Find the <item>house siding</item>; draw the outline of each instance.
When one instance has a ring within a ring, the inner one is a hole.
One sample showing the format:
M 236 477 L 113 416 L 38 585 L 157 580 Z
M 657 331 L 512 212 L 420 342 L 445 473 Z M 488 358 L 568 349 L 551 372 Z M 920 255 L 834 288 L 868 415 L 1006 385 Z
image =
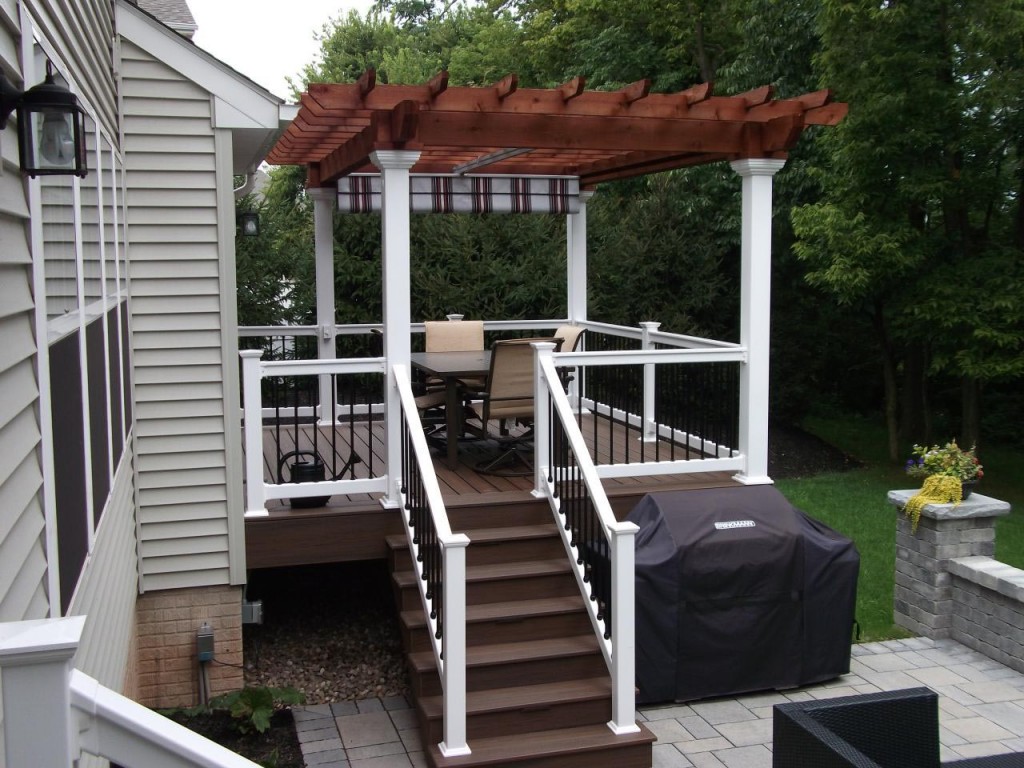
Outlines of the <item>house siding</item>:
M 120 46 L 128 197 L 128 228 L 132 247 L 130 267 L 135 385 L 141 591 L 222 585 L 231 583 L 228 472 L 229 454 L 225 444 L 225 376 L 236 375 L 224 353 L 221 330 L 226 327 L 217 208 L 217 145 L 210 94 L 126 39 Z

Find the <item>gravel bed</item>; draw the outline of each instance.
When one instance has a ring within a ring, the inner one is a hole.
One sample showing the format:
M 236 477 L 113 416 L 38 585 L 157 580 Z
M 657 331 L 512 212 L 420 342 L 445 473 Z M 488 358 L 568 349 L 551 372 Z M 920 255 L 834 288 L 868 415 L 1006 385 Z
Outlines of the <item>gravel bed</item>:
M 408 686 L 397 616 L 390 588 L 390 582 L 385 563 L 350 563 L 275 569 L 252 572 L 247 594 L 250 599 L 263 599 L 264 624 L 244 626 L 245 678 L 247 685 L 293 687 L 305 693 L 308 705 L 406 694 Z

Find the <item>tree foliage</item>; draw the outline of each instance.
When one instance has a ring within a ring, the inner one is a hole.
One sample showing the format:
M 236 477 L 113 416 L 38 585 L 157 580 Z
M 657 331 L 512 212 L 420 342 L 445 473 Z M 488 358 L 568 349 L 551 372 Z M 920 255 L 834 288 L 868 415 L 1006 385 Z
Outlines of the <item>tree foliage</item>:
M 383 83 L 417 83 L 447 69 L 452 84 L 487 85 L 515 71 L 522 86 L 550 87 L 583 74 L 588 88 L 611 89 L 648 77 L 659 91 L 679 91 L 701 81 L 714 81 L 717 93 L 738 93 L 770 82 L 784 99 L 828 86 L 851 109 L 839 127 L 807 131 L 776 180 L 773 282 L 773 414 L 796 420 L 817 401 L 871 407 L 884 395 L 895 454 L 901 442 L 939 440 L 930 431 L 948 430 L 966 443 L 978 438 L 984 392 L 989 391 L 988 407 L 1017 413 L 1006 394 L 1023 375 L 1024 275 L 1024 0 L 794 0 L 782 4 L 771 0 L 379 0 L 371 12 L 330 19 L 321 31 L 319 56 L 302 71 L 306 82 L 352 82 L 371 66 Z M 659 319 L 667 330 L 735 338 L 738 312 L 739 179 L 723 164 L 603 185 L 589 205 L 590 316 L 623 324 Z M 454 310 L 479 317 L 537 317 L 564 314 L 565 223 L 556 217 L 448 216 L 413 218 L 413 317 L 430 319 Z M 242 202 L 260 208 L 266 225 L 257 241 L 239 245 L 240 319 L 263 323 L 270 317 L 309 322 L 314 313 L 311 207 L 301 188 L 301 170 L 275 170 L 265 200 Z M 335 251 L 339 323 L 380 320 L 380 217 L 336 216 Z

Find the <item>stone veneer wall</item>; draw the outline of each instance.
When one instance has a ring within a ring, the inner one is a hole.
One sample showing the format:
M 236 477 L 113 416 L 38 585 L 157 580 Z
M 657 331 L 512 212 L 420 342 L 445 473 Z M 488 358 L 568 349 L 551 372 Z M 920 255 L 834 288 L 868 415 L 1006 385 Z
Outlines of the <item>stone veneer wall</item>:
M 917 530 L 912 533 L 910 523 L 901 513 L 896 535 L 896 581 L 894 593 L 894 622 L 926 638 L 950 637 L 1014 669 L 1024 672 L 1024 571 L 994 560 L 996 519 L 1010 512 L 1010 504 L 978 494 L 974 494 L 959 505 L 944 504 L 928 505 L 924 508 Z M 902 508 L 916 490 L 889 492 L 889 502 Z
M 241 587 L 216 586 L 148 592 L 139 597 L 136 608 L 136 673 L 134 677 L 136 700 L 147 706 L 160 708 L 197 705 L 200 701 L 196 635 L 204 621 L 214 629 L 215 661 L 208 664 L 209 694 L 213 696 L 243 687 L 242 656 Z

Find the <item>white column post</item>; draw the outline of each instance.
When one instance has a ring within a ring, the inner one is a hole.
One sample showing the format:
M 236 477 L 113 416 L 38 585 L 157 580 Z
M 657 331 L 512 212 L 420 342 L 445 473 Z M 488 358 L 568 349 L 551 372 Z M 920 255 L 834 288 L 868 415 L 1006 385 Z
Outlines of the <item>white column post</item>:
M 635 721 L 635 629 L 634 548 L 635 536 L 639 528 L 635 523 L 623 522 L 617 524 L 610 530 L 612 554 L 612 646 L 613 712 L 608 727 L 617 734 L 634 733 L 640 731 Z
M 454 534 L 443 542 L 444 561 L 443 643 L 443 694 L 444 741 L 438 745 L 441 754 L 447 757 L 471 754 L 467 741 L 466 666 L 466 548 L 471 540 L 464 534 Z
M 578 212 L 567 216 L 567 316 L 570 323 L 579 324 L 587 319 L 587 203 L 594 195 L 594 191 L 581 191 L 579 197 L 580 204 Z
M 337 194 L 335 188 L 314 188 L 307 191 L 314 203 L 315 264 L 318 359 L 336 359 L 335 337 L 336 333 L 335 304 L 333 216 Z M 319 376 L 320 409 L 319 420 L 321 424 L 332 424 L 335 409 L 336 393 L 332 384 L 332 375 Z
M 556 344 L 549 342 L 534 342 L 530 345 L 534 348 L 534 482 L 533 496 L 545 498 L 546 474 L 551 463 L 549 447 L 551 428 L 548 405 L 548 386 L 541 376 L 541 359 L 550 360 Z
M 772 483 L 768 473 L 769 350 L 770 336 L 772 205 L 773 176 L 785 165 L 785 160 L 753 158 L 731 162 L 731 166 L 742 178 L 741 291 L 740 344 L 747 350 L 747 363 L 741 367 L 740 386 L 739 449 L 746 458 L 746 469 L 735 476 L 736 480 L 748 484 Z
M 71 766 L 79 757 L 77 737 L 71 714 L 70 680 L 75 656 L 85 624 L 85 616 L 17 622 L 0 624 L 0 678 L 2 678 L 4 752 L 6 768 L 35 768 L 39 766 Z
M 384 344 L 387 369 L 386 438 L 387 471 L 390 479 L 398 477 L 401 463 L 400 400 L 394 381 L 394 365 L 399 364 L 408 367 L 411 353 L 410 331 L 411 319 L 410 296 L 410 191 L 409 170 L 417 161 L 420 155 L 419 151 L 379 150 L 371 154 L 371 161 L 381 170 L 382 186 L 382 257 Z M 398 488 L 394 482 L 388 482 L 389 496 L 382 501 L 386 506 L 397 507 L 400 503 Z
M 262 379 L 261 350 L 248 350 L 239 352 L 242 362 L 242 376 L 245 460 L 246 502 L 245 518 L 269 516 L 266 506 L 265 488 L 263 477 L 263 447 L 262 398 L 261 383 Z
M 655 364 L 644 364 L 643 432 L 642 436 L 643 442 L 655 442 L 657 438 L 657 429 L 655 416 L 656 400 L 656 377 Z M 660 327 L 660 322 L 645 321 L 639 324 L 642 331 L 642 339 L 641 346 L 644 351 L 654 348 L 649 335 Z

